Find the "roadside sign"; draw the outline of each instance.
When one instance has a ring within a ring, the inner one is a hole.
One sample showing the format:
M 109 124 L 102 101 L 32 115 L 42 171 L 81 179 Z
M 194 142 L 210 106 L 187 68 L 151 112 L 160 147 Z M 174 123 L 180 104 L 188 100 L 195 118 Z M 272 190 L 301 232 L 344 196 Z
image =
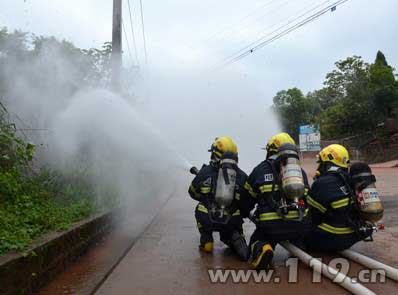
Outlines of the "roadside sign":
M 320 131 L 318 126 L 317 128 L 312 125 L 303 125 L 301 126 L 300 127 L 300 132 L 299 136 L 300 150 L 301 152 L 308 151 L 319 151 L 321 150 L 320 141 Z

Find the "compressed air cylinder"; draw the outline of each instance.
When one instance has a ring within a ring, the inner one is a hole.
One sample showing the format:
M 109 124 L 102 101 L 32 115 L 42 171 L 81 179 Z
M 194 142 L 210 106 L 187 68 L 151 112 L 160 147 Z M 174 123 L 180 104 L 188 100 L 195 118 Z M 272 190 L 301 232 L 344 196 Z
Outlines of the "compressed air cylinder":
M 215 194 L 215 200 L 218 206 L 222 209 L 226 208 L 230 206 L 234 198 L 236 180 L 237 170 L 237 158 L 235 154 L 231 153 L 224 153 L 223 157 L 220 162 L 220 169 L 219 167 L 217 182 Z
M 355 190 L 357 204 L 361 215 L 364 220 L 371 222 L 375 224 L 382 219 L 384 210 L 382 203 L 375 185 L 376 179 L 372 173 L 371 169 L 368 164 L 363 162 L 353 163 L 350 169 L 350 178 Z
M 281 182 L 282 188 L 284 195 L 287 199 L 294 200 L 300 199 L 304 194 L 305 188 L 303 176 L 299 158 L 297 150 L 295 146 L 291 144 L 284 144 L 279 148 L 278 153 L 281 162 L 280 173 Z

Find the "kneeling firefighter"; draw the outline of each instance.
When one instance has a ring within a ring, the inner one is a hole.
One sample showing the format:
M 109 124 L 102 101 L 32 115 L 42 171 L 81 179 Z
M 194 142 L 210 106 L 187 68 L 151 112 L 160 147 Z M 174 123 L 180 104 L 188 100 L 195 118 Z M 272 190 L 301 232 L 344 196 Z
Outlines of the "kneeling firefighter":
M 309 251 L 331 252 L 340 251 L 349 248 L 357 242 L 363 240 L 367 241 L 372 240 L 372 233 L 376 229 L 375 225 L 382 217 L 384 211 L 375 186 L 376 179 L 372 174 L 369 166 L 365 163 L 355 163 L 349 169 L 349 154 L 345 147 L 337 144 L 332 144 L 322 150 L 318 156 L 318 166 L 316 178 L 311 188 L 310 194 L 307 198 L 311 213 L 311 230 L 304 241 Z
M 203 251 L 208 252 L 212 252 L 213 248 L 213 232 L 219 232 L 221 241 L 233 249 L 242 261 L 247 261 L 249 252 L 243 233 L 242 225 L 244 217 L 248 217 L 249 213 L 249 197 L 251 192 L 251 188 L 247 182 L 247 176 L 237 165 L 238 161 L 237 146 L 230 137 L 220 137 L 215 140 L 210 149 L 211 155 L 211 159 L 209 165 L 203 165 L 199 172 L 194 166 L 190 172 L 196 175 L 189 188 L 189 193 L 191 197 L 199 202 L 195 210 L 195 215 L 200 235 L 200 243 L 199 248 Z
M 260 163 L 249 176 L 249 183 L 253 189 L 255 196 L 253 199 L 252 206 L 256 205 L 256 209 L 250 218 L 256 223 L 256 228 L 250 240 L 251 258 L 251 263 L 254 269 L 269 269 L 275 247 L 278 242 L 288 240 L 300 246 L 302 243 L 302 239 L 308 227 L 307 222 L 308 209 L 305 208 L 305 198 L 309 188 L 306 174 L 302 169 L 300 165 L 299 157 L 294 140 L 286 133 L 279 133 L 271 138 L 268 143 L 266 149 L 266 160 Z

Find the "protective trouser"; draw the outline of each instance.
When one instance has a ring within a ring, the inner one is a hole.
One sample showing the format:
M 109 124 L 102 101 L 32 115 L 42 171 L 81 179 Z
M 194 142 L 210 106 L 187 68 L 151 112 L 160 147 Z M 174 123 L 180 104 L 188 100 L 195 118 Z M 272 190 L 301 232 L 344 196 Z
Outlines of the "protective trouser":
M 300 247 L 302 247 L 303 243 L 303 239 L 306 234 L 308 229 L 307 224 L 303 222 L 284 220 L 276 220 L 274 221 L 262 222 L 257 225 L 256 229 L 253 233 L 250 240 L 249 247 L 253 252 L 253 247 L 255 243 L 260 242 L 264 242 L 270 244 L 274 250 L 278 242 L 285 241 L 287 240 L 291 242 Z
M 318 228 L 313 228 L 305 238 L 304 242 L 307 250 L 317 252 L 336 252 L 344 250 L 349 248 L 359 241 L 361 241 L 364 237 L 360 237 L 356 232 L 345 234 L 334 234 L 323 230 Z
M 220 232 L 220 240 L 224 243 L 229 246 L 231 245 L 231 241 L 232 235 L 236 232 L 242 235 L 243 233 L 243 227 L 242 229 L 243 220 L 240 214 L 239 210 L 232 214 L 231 218 L 227 224 L 217 224 L 211 221 L 209 213 L 207 208 L 203 204 L 199 203 L 195 210 L 195 216 L 197 223 L 198 229 L 201 235 L 201 244 L 208 242 L 213 242 L 213 238 L 212 236 L 213 232 Z

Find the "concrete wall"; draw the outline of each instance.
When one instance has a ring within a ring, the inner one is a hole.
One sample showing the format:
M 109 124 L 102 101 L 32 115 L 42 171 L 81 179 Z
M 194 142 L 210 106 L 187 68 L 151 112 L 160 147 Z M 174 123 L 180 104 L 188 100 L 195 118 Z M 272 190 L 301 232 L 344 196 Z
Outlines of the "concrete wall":
M 68 265 L 82 255 L 112 227 L 112 212 L 100 214 L 78 223 L 74 227 L 67 231 L 52 233 L 42 238 L 30 247 L 26 255 L 19 253 L 3 255 L 0 259 L 0 294 L 4 295 L 25 294 L 31 294 L 50 281 L 59 273 L 65 270 Z

